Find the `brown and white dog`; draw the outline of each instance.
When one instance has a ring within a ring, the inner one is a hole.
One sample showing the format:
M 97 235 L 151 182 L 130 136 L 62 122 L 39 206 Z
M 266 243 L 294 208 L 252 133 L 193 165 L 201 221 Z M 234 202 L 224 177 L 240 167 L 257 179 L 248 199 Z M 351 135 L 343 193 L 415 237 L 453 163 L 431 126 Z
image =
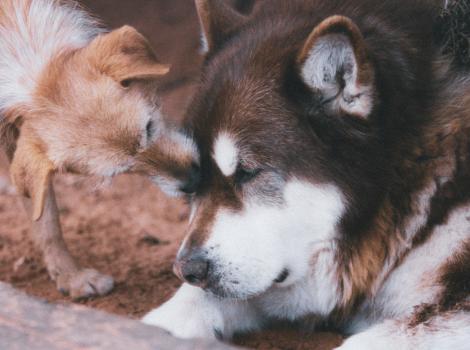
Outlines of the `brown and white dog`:
M 426 0 L 258 0 L 251 14 L 240 13 L 219 0 L 196 0 L 207 50 L 202 82 L 187 116 L 200 151 L 202 176 L 195 198 L 189 232 L 179 251 L 175 265 L 176 274 L 186 282 L 173 298 L 146 316 L 144 322 L 165 328 L 180 337 L 230 337 L 235 333 L 259 329 L 273 320 L 328 321 L 352 335 L 339 349 L 469 349 L 470 336 L 470 73 L 459 70 L 433 40 L 433 29 L 439 11 L 438 5 Z
M 90 269 L 82 269 L 68 252 L 62 236 L 52 184 L 52 177 L 55 172 L 64 171 L 108 177 L 125 172 L 136 172 L 148 175 L 165 190 L 172 193 L 188 189 L 193 177 L 192 165 L 197 163 L 197 153 L 192 140 L 164 123 L 156 96 L 156 79 L 168 72 L 169 68 L 158 61 L 146 39 L 133 28 L 127 26 L 108 33 L 104 32 L 93 19 L 73 2 L 54 0 L 2 0 L 0 8 L 0 109 L 2 129 L 2 142 L 11 161 L 11 177 L 18 191 L 26 197 L 26 206 L 32 217 L 33 238 L 43 251 L 48 271 L 60 290 L 76 298 L 105 294 L 113 287 L 113 279 Z

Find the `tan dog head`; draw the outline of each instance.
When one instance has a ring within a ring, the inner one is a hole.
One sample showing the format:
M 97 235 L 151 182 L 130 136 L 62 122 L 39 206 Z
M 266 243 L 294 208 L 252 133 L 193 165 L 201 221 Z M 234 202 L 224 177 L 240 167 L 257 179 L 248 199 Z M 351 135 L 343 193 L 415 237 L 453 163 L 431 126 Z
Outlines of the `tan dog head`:
M 161 117 L 156 92 L 155 79 L 167 73 L 170 67 L 159 63 L 146 39 L 133 28 L 126 26 L 110 33 L 99 35 L 84 48 L 64 52 L 55 57 L 41 75 L 30 103 L 7 113 L 8 121 L 21 120 L 20 133 L 13 157 L 11 170 L 13 180 L 20 192 L 32 198 L 34 209 L 34 220 L 42 216 L 44 197 L 51 180 L 51 175 L 57 170 L 65 170 L 83 174 L 110 176 L 125 172 L 136 171 L 145 172 L 155 178 L 160 166 L 165 177 L 177 180 L 177 186 L 181 186 L 190 173 L 192 164 L 198 159 L 192 142 L 179 132 L 167 129 Z M 177 166 L 167 166 L 174 161 Z

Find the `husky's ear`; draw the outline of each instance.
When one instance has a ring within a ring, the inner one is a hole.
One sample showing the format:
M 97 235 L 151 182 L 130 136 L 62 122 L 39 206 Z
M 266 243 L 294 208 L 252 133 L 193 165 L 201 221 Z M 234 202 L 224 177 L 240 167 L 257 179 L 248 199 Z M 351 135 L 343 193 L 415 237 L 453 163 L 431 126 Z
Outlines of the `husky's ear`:
M 48 190 L 52 183 L 53 172 L 55 171 L 53 163 L 49 160 L 41 146 L 27 137 L 21 135 L 17 143 L 16 148 L 10 168 L 12 181 L 20 194 L 31 198 L 33 211 L 32 216 L 33 221 L 37 221 L 41 218 L 44 208 L 45 201 Z
M 320 23 L 309 36 L 297 58 L 297 63 L 300 68 L 300 73 L 305 83 L 316 92 L 320 94 L 323 101 L 328 104 L 334 112 L 344 113 L 366 119 L 373 109 L 375 96 L 374 77 L 374 70 L 368 54 L 364 39 L 358 27 L 348 18 L 341 16 L 332 16 Z
M 243 25 L 247 19 L 247 17 L 228 5 L 225 0 L 196 0 L 195 2 L 202 30 L 202 34 L 203 52 L 206 53 L 211 51 L 223 42 L 229 34 L 239 27 Z
M 147 39 L 135 29 L 129 26 L 123 26 L 121 28 L 95 38 L 85 50 L 88 56 L 99 69 L 102 72 L 112 77 L 123 85 L 131 80 L 150 79 L 156 78 L 164 75 L 169 72 L 170 67 L 159 62 Z

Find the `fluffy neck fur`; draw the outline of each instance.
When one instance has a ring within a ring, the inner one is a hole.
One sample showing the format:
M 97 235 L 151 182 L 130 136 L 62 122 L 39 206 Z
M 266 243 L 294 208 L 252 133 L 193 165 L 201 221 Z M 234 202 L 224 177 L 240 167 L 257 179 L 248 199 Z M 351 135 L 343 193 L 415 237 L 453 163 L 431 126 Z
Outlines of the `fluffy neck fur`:
M 362 240 L 352 247 L 344 246 L 341 251 L 344 256 L 339 258 L 338 274 L 342 293 L 342 299 L 339 307 L 340 313 L 349 312 L 366 296 L 371 297 L 378 291 L 391 271 L 404 259 L 411 249 L 423 244 L 432 236 L 434 228 L 446 222 L 453 210 L 469 200 L 469 183 L 468 178 L 470 174 L 468 140 L 470 100 L 470 78 L 457 75 L 451 71 L 443 58 L 441 63 L 447 67 L 436 73 L 440 80 L 441 89 L 430 109 L 427 122 L 422 127 L 420 135 L 405 143 L 409 150 L 402 152 L 403 158 L 396 170 L 396 178 L 371 226 L 362 236 Z
M 77 49 L 85 46 L 102 31 L 96 21 L 74 3 L 57 0 L 2 0 L 0 11 L 0 113 L 5 115 L 11 109 L 30 104 L 41 73 L 55 56 L 68 49 Z

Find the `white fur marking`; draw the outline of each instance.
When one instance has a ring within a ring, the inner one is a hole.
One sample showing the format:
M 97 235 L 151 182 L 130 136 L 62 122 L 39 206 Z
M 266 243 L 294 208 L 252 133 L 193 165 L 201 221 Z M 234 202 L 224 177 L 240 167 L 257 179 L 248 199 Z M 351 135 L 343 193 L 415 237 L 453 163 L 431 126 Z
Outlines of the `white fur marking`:
M 237 169 L 239 152 L 235 142 L 233 138 L 227 133 L 224 132 L 219 134 L 214 144 L 214 148 L 213 157 L 219 168 L 223 174 L 228 177 L 233 175 Z

